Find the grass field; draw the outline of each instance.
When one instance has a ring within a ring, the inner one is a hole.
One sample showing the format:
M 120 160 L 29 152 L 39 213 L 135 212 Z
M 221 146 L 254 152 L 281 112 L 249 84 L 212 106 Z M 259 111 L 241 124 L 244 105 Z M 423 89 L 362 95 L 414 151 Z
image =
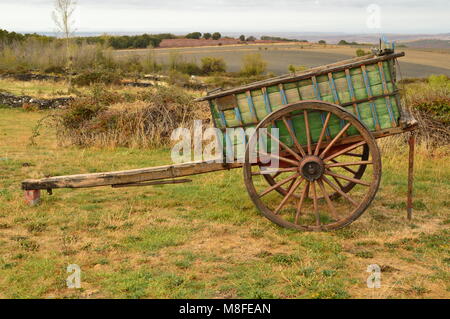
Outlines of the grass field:
M 449 252 L 450 196 L 450 158 L 448 148 L 441 148 L 429 154 L 420 146 L 417 154 L 414 221 L 406 221 L 405 203 L 407 163 L 406 147 L 383 142 L 383 175 L 381 187 L 369 210 L 357 222 L 342 230 L 330 233 L 300 233 L 279 228 L 259 215 L 248 197 L 240 170 L 193 177 L 193 183 L 153 188 L 57 190 L 53 196 L 43 195 L 43 202 L 37 207 L 27 207 L 19 183 L 26 178 L 138 168 L 170 163 L 170 150 L 58 148 L 52 128 L 45 127 L 36 139 L 36 145 L 30 145 L 31 130 L 48 111 L 30 112 L 0 108 L 0 297 L 27 298 L 121 298 L 419 298 L 450 298 Z M 79 264 L 82 272 L 82 289 L 66 289 L 67 266 L 71 264 Z M 367 266 L 378 263 L 382 270 L 381 289 L 367 289 Z
M 199 62 L 202 58 L 207 56 L 222 57 L 226 61 L 229 71 L 235 72 L 240 70 L 242 62 L 242 57 L 248 54 L 259 52 L 268 63 L 268 71 L 278 74 L 283 74 L 288 73 L 287 66 L 291 64 L 312 67 L 323 65 L 354 57 L 357 47 L 329 45 L 326 46 L 316 45 L 283 43 L 281 44 L 253 45 L 237 45 L 208 47 L 157 49 L 152 50 L 155 57 L 160 60 L 167 62 L 171 55 L 175 53 L 181 54 L 186 60 Z M 402 75 L 405 77 L 426 77 L 432 74 L 445 74 L 450 76 L 450 58 L 449 53 L 398 48 L 397 51 L 406 51 L 406 56 L 400 59 Z M 119 57 L 124 57 L 132 55 L 146 55 L 149 51 L 145 49 L 140 50 L 127 50 L 115 51 L 114 54 Z

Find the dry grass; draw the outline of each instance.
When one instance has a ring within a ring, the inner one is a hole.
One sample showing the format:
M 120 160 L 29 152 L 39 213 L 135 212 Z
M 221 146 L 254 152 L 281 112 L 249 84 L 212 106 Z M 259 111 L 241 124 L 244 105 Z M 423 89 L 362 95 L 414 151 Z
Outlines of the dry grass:
M 99 147 L 139 147 L 143 148 L 164 146 L 170 144 L 170 138 L 173 131 L 180 126 L 190 128 L 194 120 L 201 120 L 208 119 L 207 107 L 203 104 L 194 103 L 194 97 L 188 93 L 176 87 L 159 87 L 149 90 L 143 91 L 136 95 L 122 94 L 107 90 L 100 86 L 94 88 L 89 96 L 77 99 L 67 108 L 56 114 L 57 134 L 61 145 L 94 146 Z
M 45 128 L 34 147 L 28 144 L 32 128 L 47 112 L 25 112 L 21 110 L 0 109 L 0 129 L 3 135 L 0 141 L 0 297 L 24 298 L 235 298 L 448 298 L 450 294 L 448 231 L 449 220 L 450 166 L 448 148 L 441 147 L 433 154 L 419 145 L 416 160 L 415 206 L 413 222 L 407 222 L 405 212 L 407 149 L 401 139 L 380 139 L 383 156 L 383 180 L 375 201 L 358 221 L 340 231 L 328 233 L 299 233 L 279 228 L 261 216 L 250 201 L 243 184 L 241 171 L 221 172 L 193 177 L 193 183 L 163 187 L 136 188 L 123 190 L 107 188 L 75 190 L 56 190 L 53 196 L 43 195 L 42 205 L 35 207 L 25 206 L 19 186 L 20 180 L 45 176 L 118 170 L 160 165 L 171 162 L 168 150 L 154 150 L 121 148 L 111 149 L 58 147 L 53 128 Z M 66 289 L 67 264 L 79 264 L 82 271 L 82 290 Z M 371 263 L 382 266 L 382 289 L 373 290 L 366 287 L 367 268 Z

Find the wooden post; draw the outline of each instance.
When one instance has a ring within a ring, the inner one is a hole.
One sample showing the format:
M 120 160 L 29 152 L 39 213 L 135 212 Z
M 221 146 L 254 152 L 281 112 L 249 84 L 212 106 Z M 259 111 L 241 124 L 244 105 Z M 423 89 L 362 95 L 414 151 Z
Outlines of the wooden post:
M 407 216 L 408 220 L 412 220 L 413 200 L 413 193 L 414 171 L 414 160 L 415 138 L 415 134 L 411 132 L 409 139 L 408 144 L 409 142 L 409 157 L 408 178 L 408 184 L 407 205 Z

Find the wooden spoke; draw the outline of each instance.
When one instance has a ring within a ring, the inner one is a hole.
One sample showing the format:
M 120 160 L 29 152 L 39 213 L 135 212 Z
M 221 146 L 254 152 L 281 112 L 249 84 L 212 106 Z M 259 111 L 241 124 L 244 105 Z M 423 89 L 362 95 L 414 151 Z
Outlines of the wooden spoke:
M 273 180 L 274 179 L 281 175 L 282 173 L 283 172 L 278 172 L 273 176 Z
M 361 141 L 346 148 L 340 151 L 335 153 L 324 159 L 325 162 L 329 161 L 356 148 L 368 143 L 365 141 Z
M 296 167 L 292 167 L 288 168 L 280 168 L 276 170 L 268 170 L 264 171 L 252 172 L 252 175 L 256 176 L 259 175 L 265 175 L 276 174 L 272 177 L 274 178 L 278 177 L 281 174 L 287 172 L 293 172 L 298 170 L 298 168 Z
M 277 188 L 285 184 L 290 181 L 299 177 L 301 175 L 297 173 L 287 178 L 286 178 L 279 182 L 273 185 L 265 190 L 260 194 L 259 195 L 260 198 L 266 195 Z
M 348 152 L 350 153 L 345 153 L 345 156 L 359 157 L 359 158 L 363 157 L 364 154 L 359 154 Z
M 313 196 L 313 201 L 314 213 L 316 220 L 316 225 L 319 226 L 320 226 L 321 222 L 320 221 L 320 215 L 318 209 L 318 201 L 316 189 L 315 182 L 311 182 L 312 186 Z
M 295 191 L 299 186 L 302 183 L 303 179 L 301 176 L 300 179 L 297 180 L 291 188 L 287 194 L 279 205 L 274 211 L 275 215 L 276 213 L 277 215 L 284 206 Z
M 319 185 L 330 210 L 331 214 L 336 221 L 339 220 L 336 209 L 333 205 L 326 190 L 322 180 L 320 178 L 317 182 Z
M 301 214 L 302 207 L 305 199 L 308 193 L 310 185 L 310 183 L 308 180 L 307 182 L 304 189 L 303 190 L 301 197 L 299 200 L 297 207 L 295 219 L 295 224 L 298 224 L 298 220 Z
M 326 130 L 328 126 L 329 121 L 331 117 L 331 113 L 329 112 L 327 115 L 327 116 L 323 125 L 323 126 L 318 142 L 315 150 L 314 155 L 317 156 L 319 155 L 320 147 L 324 136 L 326 132 Z
M 351 123 L 347 123 L 341 130 L 327 146 L 323 152 L 321 153 L 320 158 L 322 158 L 323 159 L 325 155 L 331 148 L 342 135 L 349 129 L 352 124 Z
M 334 160 L 331 160 L 336 164 L 327 164 L 326 167 L 343 167 L 355 165 L 369 165 L 374 163 L 371 161 L 365 161 L 349 162 L 341 163 L 343 162 L 338 162 Z M 356 172 L 354 171 L 350 171 L 352 172 L 356 174 Z
M 358 206 L 358 203 L 352 199 L 349 195 L 344 192 L 338 187 L 331 182 L 326 176 L 322 176 L 322 179 L 331 187 L 342 196 L 352 203 L 354 206 Z
M 344 187 L 340 181 L 334 176 L 331 177 L 334 179 L 341 189 L 345 188 Z
M 309 125 L 308 114 L 307 110 L 304 110 L 304 115 L 305 127 L 307 138 L 307 142 L 308 154 L 311 155 L 312 155 L 312 145 L 310 129 Z
M 358 184 L 366 186 L 370 186 L 371 184 L 367 182 L 363 181 L 359 179 L 348 177 L 347 176 L 335 173 L 328 170 L 325 170 L 325 174 L 339 178 L 352 182 Z
M 279 160 L 284 162 L 289 163 L 295 166 L 299 166 L 300 163 L 298 162 L 284 157 L 270 153 L 271 154 L 259 151 L 257 152 L 261 155 L 270 157 L 275 158 Z
M 299 152 L 301 153 L 303 157 L 307 155 L 306 154 L 304 150 L 300 144 L 299 143 L 296 136 L 295 135 L 286 118 L 284 117 L 282 117 L 283 122 L 287 129 L 290 135 L 293 140 L 294 144 Z
M 278 139 L 268 132 L 265 133 L 271 138 L 276 141 L 288 152 L 292 155 L 299 161 L 303 160 L 302 159 L 299 155 L 288 146 Z
M 348 171 L 354 175 L 358 174 L 357 173 L 357 172 L 348 167 L 345 166 L 342 168 Z M 340 164 L 341 163 L 333 159 L 330 161 L 336 164 Z

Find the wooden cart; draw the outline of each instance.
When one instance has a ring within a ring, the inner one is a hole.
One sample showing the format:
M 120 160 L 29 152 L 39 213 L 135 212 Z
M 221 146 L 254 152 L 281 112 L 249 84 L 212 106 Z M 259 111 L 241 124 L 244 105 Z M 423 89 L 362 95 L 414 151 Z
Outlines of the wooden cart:
M 244 146 L 245 154 L 243 160 L 226 163 L 198 162 L 116 172 L 54 177 L 37 180 L 26 180 L 22 184 L 28 203 L 37 203 L 42 188 L 50 193 L 57 188 L 80 188 L 104 186 L 121 187 L 157 185 L 186 182 L 190 180 L 177 178 L 223 170 L 243 168 L 245 184 L 251 199 L 262 214 L 274 223 L 287 228 L 310 231 L 330 230 L 342 228 L 355 220 L 367 209 L 377 192 L 381 176 L 381 156 L 375 139 L 414 130 L 417 123 L 402 106 L 396 83 L 396 59 L 405 54 L 386 51 L 378 55 L 373 54 L 319 67 L 300 73 L 286 75 L 228 90 L 217 90 L 200 99 L 209 102 L 214 125 L 223 132 L 220 141 L 227 159 L 230 155 L 230 147 Z M 261 138 L 278 145 L 277 153 L 265 152 L 261 147 Z M 413 154 L 411 150 L 408 201 L 409 217 L 411 208 Z M 230 136 L 229 131 L 233 129 L 245 129 L 243 137 Z M 278 169 L 268 169 L 267 158 L 279 161 Z M 252 160 L 255 153 L 257 161 Z

